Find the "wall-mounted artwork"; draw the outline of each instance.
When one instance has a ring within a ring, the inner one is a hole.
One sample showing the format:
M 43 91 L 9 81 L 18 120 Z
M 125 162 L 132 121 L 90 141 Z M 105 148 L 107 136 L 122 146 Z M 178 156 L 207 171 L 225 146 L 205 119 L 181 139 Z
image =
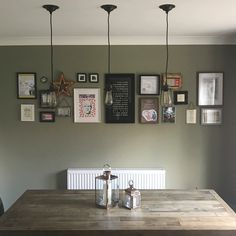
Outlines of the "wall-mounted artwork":
M 168 73 L 167 76 L 167 81 L 166 78 L 165 74 L 162 74 L 162 85 L 163 85 L 167 82 L 168 87 L 173 90 L 176 90 L 181 89 L 182 85 L 182 74 L 180 73 Z
M 222 124 L 222 108 L 202 108 L 201 111 L 201 124 L 204 125 L 218 125 Z
M 162 122 L 165 123 L 175 123 L 176 117 L 175 107 L 171 106 L 167 107 L 163 107 L 162 110 Z
M 100 89 L 98 88 L 74 88 L 74 122 L 77 123 L 94 123 L 101 122 L 101 108 Z
M 99 81 L 99 74 L 97 73 L 90 73 L 89 76 L 89 82 L 92 83 L 98 83 Z
M 36 77 L 36 73 L 29 73 L 31 72 L 24 73 L 20 72 L 18 73 L 17 74 L 17 98 L 20 99 L 35 99 L 37 98 Z
M 197 109 L 186 109 L 186 124 L 196 124 L 197 122 Z
M 53 111 L 42 111 L 38 114 L 40 115 L 39 118 L 40 122 L 55 122 L 55 112 Z
M 87 82 L 87 78 L 86 73 L 77 73 L 77 82 L 82 83 L 86 83 Z
M 140 75 L 139 80 L 139 91 L 140 95 L 159 95 L 160 93 L 160 75 L 158 74 L 156 75 Z
M 188 91 L 173 91 L 174 99 L 174 104 L 177 105 L 183 105 L 188 104 Z
M 140 123 L 147 124 L 155 124 L 159 122 L 159 103 L 158 98 L 154 97 L 149 97 L 151 98 L 141 98 L 139 99 L 140 105 L 140 112 L 139 117 Z
M 35 121 L 35 105 L 33 104 L 21 104 L 21 121 Z

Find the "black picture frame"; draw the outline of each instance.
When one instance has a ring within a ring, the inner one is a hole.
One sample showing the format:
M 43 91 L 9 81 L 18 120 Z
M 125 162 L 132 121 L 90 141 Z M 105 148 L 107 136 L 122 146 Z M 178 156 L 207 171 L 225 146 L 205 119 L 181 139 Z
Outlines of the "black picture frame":
M 112 88 L 113 103 L 111 106 L 106 106 L 105 109 L 105 122 L 108 123 L 135 123 L 135 74 L 129 73 L 125 74 L 121 73 L 119 74 L 105 74 L 105 90 L 109 88 Z
M 40 122 L 55 122 L 55 112 L 53 111 L 41 111 L 39 114 L 39 118 Z
M 86 83 L 87 81 L 87 74 L 85 73 L 77 73 L 77 82 L 80 83 Z
M 173 91 L 174 103 L 174 105 L 183 105 L 188 104 L 188 91 Z
M 36 73 L 34 72 L 17 72 L 17 98 L 20 99 L 36 99 L 37 97 L 37 86 Z
M 160 74 L 141 74 L 143 75 L 139 75 L 139 94 L 142 95 L 160 95 L 160 87 L 161 79 Z
M 50 90 L 39 90 L 39 104 L 40 108 L 54 108 L 46 101 L 48 101 L 49 91 Z
M 92 83 L 98 83 L 99 81 L 99 74 L 97 73 L 90 73 L 89 76 L 89 82 Z

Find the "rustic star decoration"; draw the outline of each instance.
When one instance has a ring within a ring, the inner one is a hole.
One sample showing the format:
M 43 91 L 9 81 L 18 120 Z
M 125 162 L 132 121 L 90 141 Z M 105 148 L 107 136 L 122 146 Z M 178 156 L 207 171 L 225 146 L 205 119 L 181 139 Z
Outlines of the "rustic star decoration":
M 58 79 L 53 82 L 54 87 L 56 91 L 57 96 L 63 95 L 66 96 L 72 96 L 71 88 L 74 84 L 75 82 L 70 80 L 66 80 L 63 73 L 61 73 L 58 78 Z

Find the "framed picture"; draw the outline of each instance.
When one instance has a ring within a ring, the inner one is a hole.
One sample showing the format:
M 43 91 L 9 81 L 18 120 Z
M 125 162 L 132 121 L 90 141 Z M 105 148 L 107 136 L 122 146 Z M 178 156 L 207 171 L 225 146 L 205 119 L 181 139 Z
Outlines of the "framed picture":
M 140 95 L 159 95 L 160 93 L 160 75 L 158 74 L 156 75 L 140 75 L 139 80 L 139 91 Z
M 56 115 L 60 117 L 71 117 L 71 107 L 69 106 L 66 106 L 62 107 L 57 107 L 56 111 Z
M 101 106 L 100 93 L 100 89 L 98 88 L 74 88 L 74 122 L 77 123 L 77 122 L 82 123 L 94 123 L 101 122 Z
M 40 108 L 52 108 L 51 105 L 51 97 L 49 93 L 49 90 L 40 90 L 39 92 L 40 102 L 39 100 L 40 106 Z
M 214 72 L 207 73 L 203 72 L 199 72 L 201 73 L 198 73 L 198 82 L 197 80 L 198 86 L 198 101 L 197 101 L 199 106 L 214 106 L 223 105 L 223 81 L 224 75 L 223 77 L 223 72 L 214 73 Z
M 113 105 L 109 106 L 105 106 L 105 122 L 108 123 L 134 123 L 135 121 L 135 92 L 134 88 L 135 82 L 135 74 L 125 74 L 121 73 L 119 74 L 106 74 L 105 77 L 105 88 L 112 88 Z
M 40 112 L 40 118 L 39 116 L 40 122 L 55 122 L 55 112 L 51 111 L 42 111 L 44 112 Z
M 175 107 L 171 106 L 167 107 L 162 107 L 162 122 L 165 123 L 175 123 L 176 116 Z
M 201 124 L 204 125 L 218 125 L 222 124 L 222 108 L 202 108 L 201 111 Z
M 92 83 L 98 83 L 99 81 L 99 74 L 97 73 L 90 73 L 89 76 L 89 82 Z
M 196 124 L 197 122 L 197 109 L 186 109 L 186 124 Z
M 21 104 L 21 121 L 35 121 L 35 105 L 33 104 Z
M 77 73 L 77 82 L 82 83 L 86 83 L 87 82 L 87 78 L 86 73 Z
M 177 90 L 181 88 L 182 86 L 182 74 L 180 73 L 168 73 L 167 76 L 167 81 L 166 79 L 166 75 L 164 74 L 162 74 L 162 85 L 163 85 L 167 82 L 168 87 L 173 90 Z
M 174 99 L 174 103 L 175 105 L 188 104 L 188 91 L 173 91 Z
M 17 98 L 20 99 L 35 99 L 37 98 L 36 79 L 36 73 L 32 73 L 26 72 L 28 73 L 23 73 L 19 72 L 18 74 L 17 72 Z
M 147 124 L 154 124 L 159 123 L 159 103 L 158 98 L 154 97 L 152 97 L 147 98 L 141 98 L 139 99 L 140 105 L 140 116 L 139 114 L 140 119 L 140 123 Z

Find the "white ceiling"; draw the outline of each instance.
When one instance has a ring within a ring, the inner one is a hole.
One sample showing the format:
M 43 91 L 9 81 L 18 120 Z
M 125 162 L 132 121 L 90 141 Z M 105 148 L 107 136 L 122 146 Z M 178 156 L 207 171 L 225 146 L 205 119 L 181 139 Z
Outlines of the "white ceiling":
M 236 0 L 172 0 L 168 1 L 160 0 L 49 0 L 0 0 L 0 45 L 42 45 L 49 44 L 49 13 L 41 6 L 45 4 L 56 4 L 61 8 L 53 13 L 53 38 L 54 44 L 64 45 L 103 44 L 107 44 L 107 13 L 99 7 L 103 4 L 115 4 L 118 8 L 111 13 L 111 44 L 165 44 L 165 37 L 164 39 L 166 23 L 165 20 L 165 13 L 158 6 L 165 3 L 171 3 L 176 5 L 176 8 L 169 13 L 169 40 L 171 44 L 236 44 Z

